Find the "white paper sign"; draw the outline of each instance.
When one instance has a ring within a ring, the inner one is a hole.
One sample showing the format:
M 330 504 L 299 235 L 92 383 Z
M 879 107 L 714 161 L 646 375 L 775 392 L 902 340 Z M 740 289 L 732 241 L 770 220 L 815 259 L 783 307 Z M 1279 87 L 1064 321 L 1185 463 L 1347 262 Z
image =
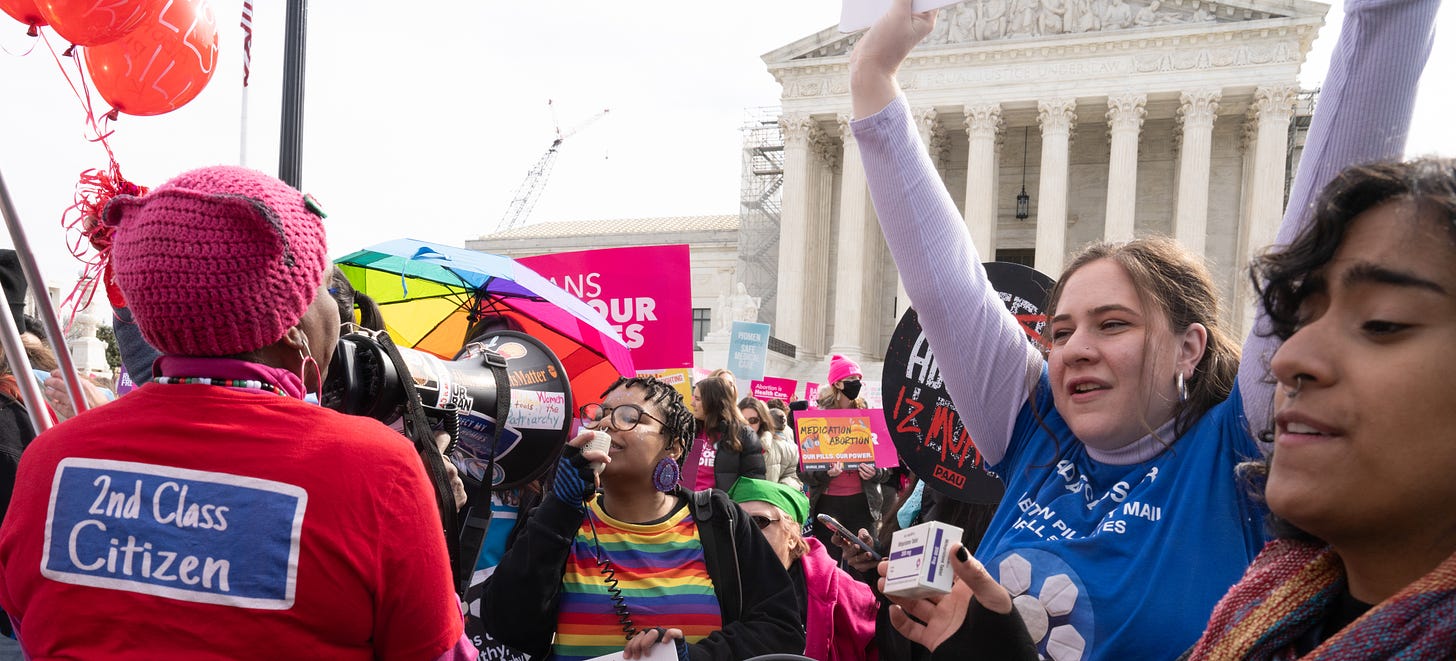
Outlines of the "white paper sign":
M 869 27 L 889 10 L 893 0 L 843 0 L 841 20 L 839 29 L 843 33 L 855 32 Z M 961 0 L 913 0 L 912 9 L 916 12 L 922 12 L 954 4 Z
M 638 658 L 644 661 L 677 661 L 678 657 L 675 644 L 653 644 L 646 655 Z M 587 661 L 621 661 L 625 658 L 622 652 L 596 657 Z

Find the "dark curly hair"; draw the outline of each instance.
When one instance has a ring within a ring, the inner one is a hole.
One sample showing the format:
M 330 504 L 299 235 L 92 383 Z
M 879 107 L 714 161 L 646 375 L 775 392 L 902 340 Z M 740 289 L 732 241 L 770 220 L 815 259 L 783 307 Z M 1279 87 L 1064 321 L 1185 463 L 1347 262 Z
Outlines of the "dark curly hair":
M 1431 216 L 1444 219 L 1456 240 L 1456 175 L 1456 162 L 1448 158 L 1423 158 L 1406 162 L 1385 162 L 1351 167 L 1343 171 L 1326 187 L 1313 207 L 1311 224 L 1285 248 L 1264 252 L 1252 265 L 1250 274 L 1256 293 L 1271 322 L 1268 333 L 1281 339 L 1289 338 L 1298 327 L 1300 306 L 1313 291 L 1309 277 L 1329 262 L 1341 245 L 1354 219 L 1361 214 L 1386 202 L 1401 200 L 1414 203 L 1419 211 L 1413 218 Z
M 662 432 L 667 440 L 667 449 L 677 448 L 679 461 L 685 456 L 693 435 L 694 419 L 691 410 L 686 406 L 680 393 L 668 383 L 652 377 L 621 377 L 599 395 L 603 398 L 619 388 L 641 388 L 645 393 L 645 400 L 658 406 L 661 410 Z
M 1287 246 L 1268 250 L 1255 259 L 1250 268 L 1251 281 L 1270 322 L 1258 332 L 1283 340 L 1292 336 L 1300 327 L 1300 308 L 1309 296 L 1322 290 L 1322 281 L 1311 276 L 1317 274 L 1332 260 L 1357 216 L 1388 202 L 1403 201 L 1416 205 L 1416 213 L 1410 216 L 1412 223 L 1433 217 L 1442 221 L 1456 244 L 1456 161 L 1448 158 L 1423 158 L 1406 162 L 1384 162 L 1355 166 L 1345 169 L 1328 184 L 1310 210 L 1312 217 L 1308 226 Z M 1257 496 L 1262 498 L 1272 458 L 1242 463 L 1238 469 Z M 1312 540 L 1316 538 L 1271 513 L 1268 518 L 1269 530 L 1275 537 Z M 1264 431 L 1261 441 L 1272 442 L 1272 431 Z

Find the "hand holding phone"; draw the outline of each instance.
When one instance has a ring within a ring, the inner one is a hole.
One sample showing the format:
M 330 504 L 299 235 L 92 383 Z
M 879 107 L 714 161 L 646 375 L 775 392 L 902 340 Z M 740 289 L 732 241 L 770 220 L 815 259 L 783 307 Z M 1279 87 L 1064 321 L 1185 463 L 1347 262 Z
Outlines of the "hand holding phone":
M 877 562 L 884 558 L 872 547 L 831 516 L 823 513 L 817 515 L 817 519 L 832 530 L 838 535 L 850 541 L 857 547 L 869 555 Z

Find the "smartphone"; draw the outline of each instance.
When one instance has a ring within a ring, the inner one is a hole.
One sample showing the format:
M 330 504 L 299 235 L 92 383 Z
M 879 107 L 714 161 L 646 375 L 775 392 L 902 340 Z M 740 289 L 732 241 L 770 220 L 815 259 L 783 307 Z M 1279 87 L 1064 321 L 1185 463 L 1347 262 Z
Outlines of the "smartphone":
M 817 519 L 822 523 L 826 525 L 838 535 L 852 542 L 859 548 L 867 553 L 877 562 L 884 558 L 875 549 L 865 542 L 835 519 L 831 515 L 821 513 L 817 515 Z

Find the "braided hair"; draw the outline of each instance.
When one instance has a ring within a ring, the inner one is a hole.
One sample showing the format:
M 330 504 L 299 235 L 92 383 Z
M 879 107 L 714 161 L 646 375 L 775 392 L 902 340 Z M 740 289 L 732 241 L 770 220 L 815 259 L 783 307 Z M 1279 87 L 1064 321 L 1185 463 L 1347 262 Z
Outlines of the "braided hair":
M 641 388 L 645 393 L 645 400 L 656 405 L 661 409 L 662 431 L 667 440 L 667 449 L 677 448 L 679 459 L 686 454 L 693 433 L 694 419 L 691 411 L 684 402 L 680 393 L 670 385 L 654 377 L 621 377 L 601 394 L 602 399 L 619 388 Z

